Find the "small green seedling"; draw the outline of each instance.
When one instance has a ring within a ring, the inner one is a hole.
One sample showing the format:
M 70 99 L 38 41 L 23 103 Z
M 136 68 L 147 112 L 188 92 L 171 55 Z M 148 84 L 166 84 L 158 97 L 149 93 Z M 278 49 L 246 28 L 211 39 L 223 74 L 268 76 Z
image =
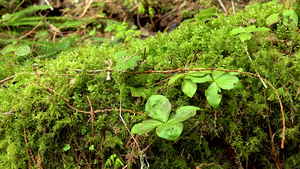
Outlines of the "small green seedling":
M 110 167 L 115 169 L 123 167 L 124 165 L 122 161 L 120 159 L 116 154 L 112 154 L 108 160 L 107 158 L 107 161 L 105 163 L 105 167 Z
M 177 74 L 172 77 L 168 83 L 169 85 L 173 83 L 178 79 L 180 78 L 184 78 L 183 82 L 182 83 L 182 90 L 188 97 L 192 98 L 196 92 L 197 90 L 197 83 L 199 83 L 212 82 L 205 92 L 205 95 L 208 102 L 212 107 L 216 108 L 220 104 L 222 97 L 221 93 L 221 89 L 226 89 L 228 90 L 236 88 L 241 88 L 242 86 L 241 82 L 239 80 L 235 75 L 239 74 L 235 72 L 226 73 L 222 71 L 202 71 L 200 72 L 196 71 L 192 71 L 185 74 Z
M 156 128 L 156 134 L 160 137 L 169 140 L 176 140 L 181 134 L 183 129 L 183 125 L 184 124 L 180 123 L 195 115 L 197 110 L 200 110 L 200 108 L 192 106 L 183 106 L 177 109 L 176 114 L 170 114 L 171 110 L 171 105 L 169 101 L 165 96 L 159 95 L 152 95 L 148 100 L 146 104 L 146 108 L 145 109 L 147 113 L 152 119 L 146 120 L 141 123 L 135 124 L 131 130 L 131 134 L 135 134 L 136 133 L 140 135 L 147 133 Z
M 0 52 L 3 56 L 1 57 L 15 56 L 13 55 L 17 56 L 22 56 L 26 55 L 30 53 L 30 47 L 27 45 L 19 45 L 21 46 L 11 44 L 9 45 L 7 45 L 4 49 L 3 48 Z M 13 54 L 12 53 L 13 51 Z
M 234 35 L 238 34 L 241 41 L 244 42 L 251 39 L 252 35 L 251 33 L 254 32 L 263 32 L 270 31 L 270 29 L 265 27 L 258 28 L 257 29 L 255 25 L 251 25 L 251 26 L 243 28 L 241 27 L 233 29 L 230 33 L 230 35 Z
M 288 26 L 290 22 L 293 25 L 297 26 L 298 22 L 298 17 L 295 11 L 293 10 L 285 10 L 281 13 L 276 13 L 272 14 L 266 19 L 266 23 L 268 27 L 272 26 L 273 24 L 278 23 L 282 18 L 282 23 L 286 26 Z

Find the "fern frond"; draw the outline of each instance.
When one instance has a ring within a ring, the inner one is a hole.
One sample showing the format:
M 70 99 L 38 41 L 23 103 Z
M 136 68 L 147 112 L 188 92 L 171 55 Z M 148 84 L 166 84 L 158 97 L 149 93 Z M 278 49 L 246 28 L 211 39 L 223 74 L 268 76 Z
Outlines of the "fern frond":
M 45 10 L 50 8 L 50 6 L 49 5 L 41 6 L 33 5 L 20 11 L 15 13 L 9 14 L 5 14 L 0 21 L 3 22 L 7 21 L 12 22 L 21 17 L 23 17 L 27 14 L 33 13 L 41 10 Z

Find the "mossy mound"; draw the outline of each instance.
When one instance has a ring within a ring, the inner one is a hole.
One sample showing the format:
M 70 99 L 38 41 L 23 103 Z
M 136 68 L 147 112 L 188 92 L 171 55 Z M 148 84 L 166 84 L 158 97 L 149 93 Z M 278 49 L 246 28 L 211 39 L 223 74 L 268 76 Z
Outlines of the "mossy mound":
M 55 60 L 37 60 L 34 65 L 17 66 L 8 64 L 0 68 L 0 79 L 15 75 L 13 79 L 5 82 L 0 89 L 1 114 L 0 131 L 0 166 L 4 168 L 26 168 L 30 165 L 47 168 L 102 168 L 113 153 L 131 168 L 140 167 L 139 153 L 135 144 L 119 116 L 119 109 L 123 109 L 122 116 L 129 129 L 135 124 L 148 118 L 137 112 L 145 113 L 145 103 L 151 95 L 158 94 L 166 96 L 170 101 L 174 110 L 179 107 L 189 105 L 202 108 L 194 117 L 184 122 L 184 129 L 179 140 L 175 142 L 160 138 L 153 132 L 140 136 L 135 136 L 142 149 L 145 148 L 146 156 L 151 168 L 193 168 L 197 165 L 218 168 L 234 168 L 238 167 L 273 168 L 279 167 L 296 168 L 300 165 L 299 142 L 299 89 L 300 73 L 299 28 L 290 22 L 287 26 L 281 19 L 270 27 L 271 31 L 253 33 L 251 39 L 242 43 L 238 36 L 229 36 L 229 32 L 235 28 L 251 26 L 266 27 L 266 20 L 271 14 L 283 12 L 285 10 L 278 0 L 267 4 L 247 6 L 243 13 L 227 17 L 222 15 L 206 20 L 196 19 L 185 23 L 169 34 L 163 33 L 145 40 L 133 40 L 128 43 L 111 47 L 107 44 L 100 46 L 83 46 L 74 51 L 63 52 Z M 280 148 L 283 125 L 280 107 L 274 89 L 265 89 L 259 78 L 243 74 L 237 75 L 244 88 L 229 90 L 222 90 L 222 100 L 218 108 L 212 108 L 207 102 L 204 93 L 210 83 L 198 84 L 197 92 L 191 99 L 181 91 L 181 80 L 176 81 L 173 85 L 168 85 L 168 80 L 173 73 L 168 71 L 181 68 L 223 68 L 229 70 L 242 70 L 246 72 L 258 73 L 269 81 L 277 90 L 284 107 L 286 128 L 284 149 Z M 127 58 L 144 47 L 146 47 L 145 56 L 143 50 L 131 58 L 144 58 L 125 72 L 109 70 L 117 65 L 118 53 L 126 53 Z M 148 70 L 157 71 L 167 71 L 166 73 L 135 73 Z M 247 50 L 252 59 L 252 63 L 248 58 Z M 110 71 L 111 80 L 106 80 Z M 90 70 L 108 70 L 95 72 Z M 96 114 L 90 113 L 92 108 Z

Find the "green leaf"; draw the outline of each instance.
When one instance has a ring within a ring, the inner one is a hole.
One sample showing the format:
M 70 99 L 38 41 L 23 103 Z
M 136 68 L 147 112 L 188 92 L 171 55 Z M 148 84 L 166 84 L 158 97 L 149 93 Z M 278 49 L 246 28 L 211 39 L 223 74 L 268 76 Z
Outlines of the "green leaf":
M 137 61 L 139 61 L 143 59 L 141 58 L 140 57 L 135 55 L 136 56 L 134 56 L 131 58 L 127 60 L 127 58 L 120 59 L 117 63 L 116 67 L 115 68 L 117 71 L 120 68 L 125 69 L 129 68 L 129 69 L 133 70 L 136 65 L 137 67 Z
M 239 37 L 242 42 L 244 42 L 246 40 L 250 40 L 252 36 L 251 33 L 242 33 L 238 35 L 240 36 Z
M 189 76 L 189 75 L 185 77 L 185 79 L 189 79 L 193 81 L 195 83 L 202 83 L 210 81 L 214 81 L 213 80 L 210 75 L 207 75 L 203 77 L 199 77 Z
M 114 40 L 109 43 L 109 46 L 115 46 L 115 45 L 123 43 L 123 38 L 121 37 L 115 37 Z
M 234 35 L 242 33 L 246 33 L 246 30 L 244 28 L 240 27 L 238 28 L 236 28 L 232 30 L 231 31 L 229 34 L 230 35 Z
M 171 105 L 169 101 L 165 96 L 159 95 L 152 95 L 148 100 L 146 104 L 146 108 L 145 109 L 149 116 L 160 121 L 165 123 L 169 118 L 170 113 L 171 109 Z
M 218 13 L 217 13 L 215 8 L 210 8 L 212 9 L 207 8 L 209 9 L 206 9 L 200 12 L 196 17 L 198 20 L 204 20 L 210 17 L 214 16 L 218 16 Z
M 252 25 L 244 28 L 246 32 L 246 33 L 250 33 L 257 29 L 255 25 Z
M 273 13 L 275 14 L 271 14 L 266 20 L 266 25 L 269 27 L 275 23 L 277 23 L 280 19 L 279 14 L 281 13 Z
M 168 85 L 173 84 L 175 81 L 184 76 L 184 74 L 174 74 L 176 75 L 172 76 L 173 77 L 169 80 Z
M 89 148 L 89 150 L 92 150 L 90 151 L 94 150 L 94 145 L 91 145 Z
M 220 71 L 214 70 L 212 73 L 213 78 L 216 79 L 220 76 L 226 73 L 224 71 Z M 223 68 L 218 68 L 221 69 Z
M 116 53 L 115 52 L 114 58 L 117 62 L 121 57 L 126 55 L 127 51 L 120 51 Z
M 228 74 L 224 74 L 226 75 L 223 75 L 216 79 L 215 81 L 220 88 L 225 89 L 231 89 L 236 88 L 237 84 L 239 81 L 239 79 L 235 76 Z
M 134 97 L 145 97 L 146 96 L 146 92 L 148 89 L 143 88 L 139 88 L 129 87 L 130 91 L 131 91 L 131 95 Z
M 239 75 L 241 73 L 235 72 L 229 72 L 230 75 Z M 244 70 L 241 68 L 239 68 L 238 71 L 242 72 Z
M 262 28 L 257 28 L 252 32 L 266 32 L 271 30 L 271 29 L 264 27 L 260 27 Z
M 147 133 L 154 129 L 160 125 L 161 125 L 165 124 L 160 121 L 153 119 L 149 119 L 151 120 L 146 120 L 141 123 L 136 124 L 132 127 L 131 132 L 131 134 L 135 134 L 136 133 L 140 135 Z
M 236 86 L 235 89 L 239 88 L 243 88 L 243 86 L 241 82 L 239 81 L 238 81 Z
M 283 24 L 287 26 L 290 21 L 292 24 L 297 26 L 298 22 L 298 17 L 294 10 L 285 10 L 282 15 L 283 15 Z
M 1 54 L 4 55 L 13 51 L 14 51 L 14 45 L 10 44 L 11 45 L 7 45 L 4 49 L 1 50 Z
M 68 151 L 70 149 L 70 145 L 69 144 L 65 144 L 64 148 L 63 146 L 63 151 Z
M 209 71 L 191 71 L 187 73 L 187 75 L 201 77 L 211 72 Z
M 22 56 L 26 55 L 30 53 L 30 47 L 27 45 L 23 45 L 18 47 L 15 49 L 15 55 L 18 56 Z
M 124 166 L 123 162 L 122 162 L 118 157 L 115 162 L 115 163 L 118 168 Z
M 196 115 L 196 111 L 199 110 L 200 110 L 200 108 L 193 106 L 184 106 L 177 109 L 177 110 L 175 115 L 171 118 L 170 119 L 167 123 L 170 124 L 174 124 L 185 121 L 186 120 L 195 115 Z
M 222 91 L 221 90 L 219 86 L 218 86 L 216 82 L 213 82 L 208 88 L 205 92 L 205 95 L 208 102 L 213 108 L 217 108 L 220 103 L 221 99 L 222 99 L 222 95 L 218 93 Z
M 176 124 L 165 124 L 157 127 L 156 129 L 156 133 L 159 137 L 169 140 L 175 140 L 179 137 L 182 132 L 183 128 L 183 124 L 182 123 L 178 123 Z
M 192 98 L 195 93 L 197 89 L 197 84 L 192 81 L 193 80 L 186 79 L 183 81 L 182 88 L 183 93 L 185 93 L 188 97 Z

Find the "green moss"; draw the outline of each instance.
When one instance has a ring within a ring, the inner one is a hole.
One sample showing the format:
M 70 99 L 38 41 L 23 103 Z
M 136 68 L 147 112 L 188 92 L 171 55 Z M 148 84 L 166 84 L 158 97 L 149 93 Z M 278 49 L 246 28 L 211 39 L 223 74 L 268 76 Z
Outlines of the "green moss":
M 120 118 L 118 111 L 97 112 L 93 130 L 89 114 L 82 113 L 68 107 L 62 97 L 69 100 L 68 104 L 80 110 L 89 112 L 91 108 L 87 96 L 91 99 L 94 110 L 115 109 L 127 109 L 143 113 L 147 99 L 154 94 L 161 94 L 167 97 L 175 110 L 180 106 L 193 105 L 201 108 L 197 115 L 185 122 L 182 137 L 175 143 L 157 137 L 152 131 L 140 141 L 142 149 L 151 144 L 146 153 L 151 167 L 156 168 L 193 168 L 202 164 L 214 163 L 216 167 L 236 167 L 235 160 L 240 160 L 243 165 L 248 164 L 255 167 L 274 168 L 276 165 L 272 158 L 276 158 L 292 169 L 299 161 L 299 115 L 298 111 L 300 107 L 298 93 L 300 69 L 299 65 L 299 37 L 298 28 L 286 27 L 279 22 L 270 33 L 253 33 L 252 39 L 247 42 L 248 50 L 253 60 L 252 65 L 244 49 L 244 45 L 237 36 L 230 36 L 229 32 L 235 28 L 254 24 L 258 27 L 266 27 L 266 18 L 273 13 L 284 10 L 279 1 L 249 6 L 244 11 L 234 16 L 225 16 L 221 15 L 206 22 L 197 19 L 179 27 L 168 35 L 164 32 L 144 40 L 133 39 L 125 45 L 116 45 L 110 48 L 107 43 L 100 46 L 82 46 L 71 51 L 62 52 L 53 60 L 36 60 L 35 64 L 40 75 L 32 74 L 32 68 L 7 66 L 0 67 L 0 79 L 15 75 L 14 79 L 6 82 L 0 89 L 1 112 L 15 111 L 13 115 L 0 115 L 0 166 L 7 168 L 28 168 L 27 148 L 31 149 L 35 157 L 40 153 L 44 168 L 73 168 L 77 166 L 100 168 L 104 166 L 105 161 L 113 154 L 118 154 L 126 164 L 125 155 L 131 153 L 131 147 L 127 143 L 132 141 Z M 205 98 L 204 93 L 209 83 L 198 84 L 197 94 L 191 99 L 182 93 L 180 79 L 168 87 L 166 80 L 170 74 L 157 73 L 141 74 L 132 74 L 115 71 L 110 73 L 112 80 L 107 81 L 106 72 L 89 75 L 88 70 L 102 70 L 107 68 L 106 62 L 111 61 L 111 68 L 116 66 L 115 53 L 127 50 L 126 58 L 146 46 L 146 56 L 141 52 L 135 55 L 146 59 L 130 72 L 153 70 L 168 70 L 180 68 L 221 67 L 231 70 L 243 69 L 248 72 L 258 71 L 260 75 L 268 80 L 278 91 L 283 103 L 287 126 L 285 150 L 280 149 L 282 126 L 282 118 L 277 98 L 273 90 L 265 89 L 258 78 L 244 75 L 238 75 L 244 87 L 238 90 L 222 91 L 223 99 L 218 109 L 211 108 Z M 130 112 L 122 112 L 122 116 L 129 128 L 147 118 Z M 273 145 L 280 153 L 280 158 L 270 152 Z M 71 144 L 71 150 L 63 151 L 64 144 Z M 134 95 L 133 89 L 144 91 L 141 95 Z M 24 140 L 24 128 L 26 129 L 27 145 Z M 102 164 L 93 165 L 94 160 L 98 161 Z M 89 150 L 90 145 L 94 145 L 94 151 Z M 273 143 L 271 140 L 270 131 L 274 136 Z M 138 161 L 132 168 L 139 166 Z M 49 88 L 53 89 L 56 93 L 50 92 Z M 250 18 L 257 21 L 251 23 Z M 82 69 L 77 73 L 75 69 Z M 267 39 L 272 37 L 275 41 Z

